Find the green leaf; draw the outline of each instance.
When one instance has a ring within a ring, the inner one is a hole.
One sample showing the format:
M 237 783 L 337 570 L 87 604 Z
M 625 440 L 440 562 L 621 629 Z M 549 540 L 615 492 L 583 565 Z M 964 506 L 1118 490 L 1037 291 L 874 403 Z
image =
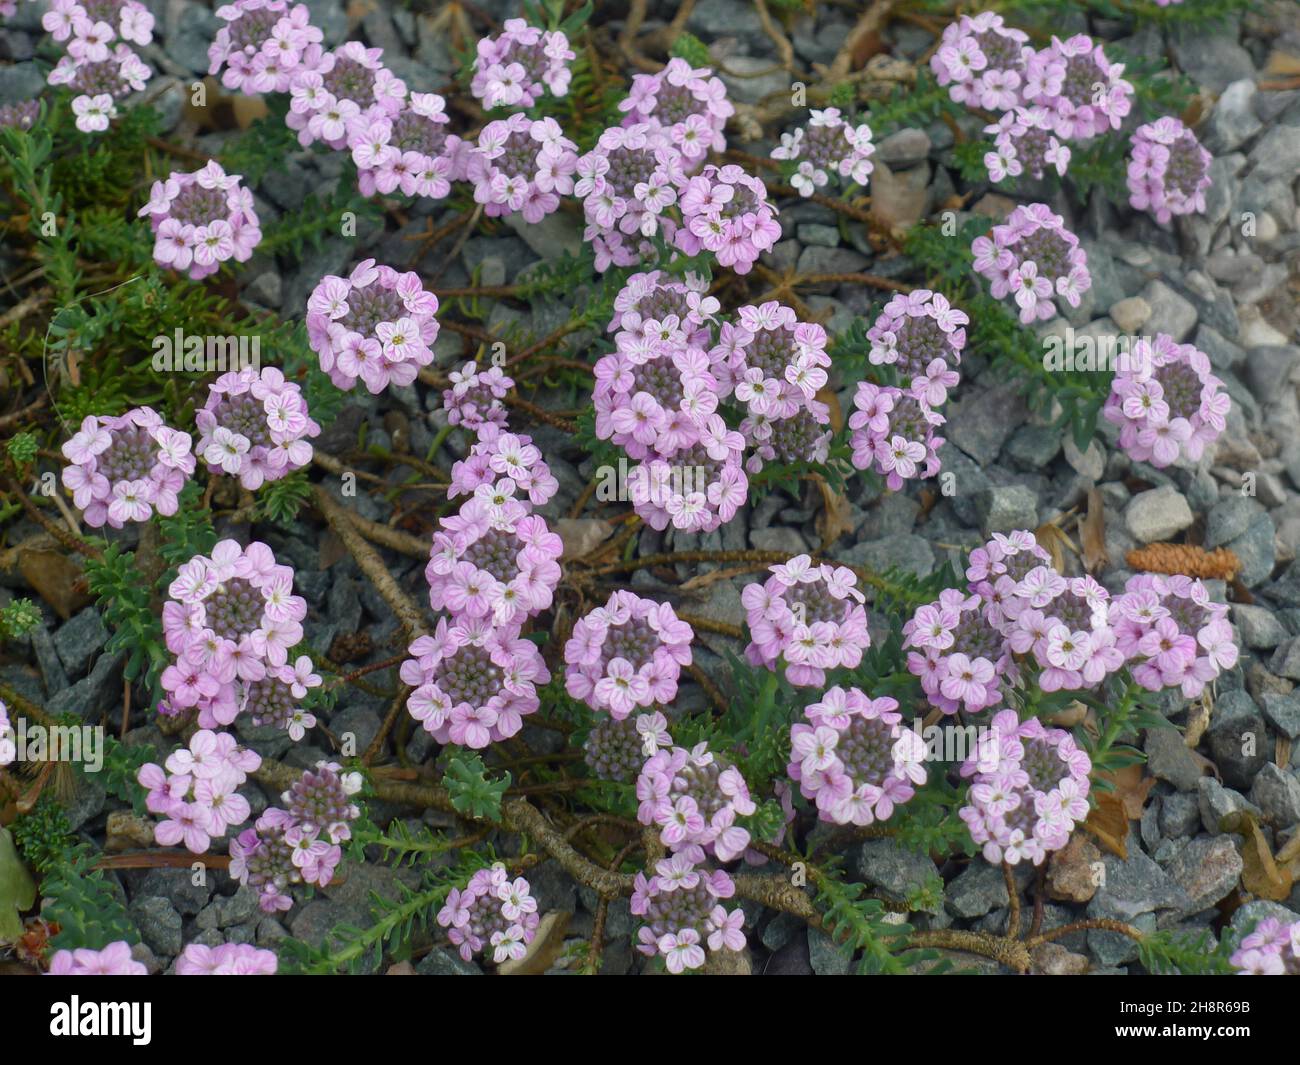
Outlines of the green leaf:
M 511 782 L 511 776 L 507 771 L 502 778 L 494 779 L 488 777 L 481 757 L 477 754 L 457 756 L 451 760 L 443 782 L 451 797 L 452 804 L 458 812 L 474 818 L 485 818 L 499 823 L 501 817 L 501 804 L 505 793 Z
M 34 905 L 36 894 L 36 883 L 18 855 L 11 833 L 5 828 L 0 828 L 0 943 L 14 943 L 23 933 L 23 925 L 20 914 Z

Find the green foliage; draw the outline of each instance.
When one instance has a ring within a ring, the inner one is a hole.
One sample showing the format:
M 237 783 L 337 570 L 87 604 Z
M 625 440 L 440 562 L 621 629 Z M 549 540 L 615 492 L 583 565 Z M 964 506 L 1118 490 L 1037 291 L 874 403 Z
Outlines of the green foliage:
M 500 822 L 502 799 L 511 782 L 511 775 L 507 772 L 500 778 L 489 777 L 482 758 L 477 753 L 469 755 L 457 755 L 450 760 L 443 783 L 450 795 L 452 804 L 458 812 L 473 818 Z
M 322 947 L 314 947 L 297 940 L 284 940 L 278 946 L 283 972 L 323 975 L 341 972 L 358 973 L 377 970 L 386 956 L 398 961 L 410 956 L 412 936 L 418 930 L 431 928 L 449 892 L 454 888 L 463 888 L 475 871 L 490 864 L 490 859 L 472 850 L 456 850 L 456 863 L 447 869 L 424 868 L 419 886 L 414 888 L 399 880 L 394 882 L 397 892 L 396 899 L 386 899 L 372 892 L 371 903 L 373 923 L 364 928 L 347 922 L 331 930 L 328 941 Z
M 689 33 L 681 32 L 673 43 L 669 51 L 670 56 L 684 59 L 693 67 L 710 67 L 712 62 L 708 48 L 700 39 Z
M 864 884 L 842 882 L 829 875 L 817 880 L 817 903 L 822 910 L 825 931 L 845 955 L 851 958 L 860 952 L 858 971 L 862 974 L 880 974 L 903 975 L 915 963 L 936 957 L 935 953 L 906 949 L 906 941 L 912 930 L 907 923 L 894 923 L 886 918 L 886 910 L 881 900 L 863 897 L 867 890 Z
M 133 553 L 123 551 L 119 544 L 105 544 L 102 560 L 87 559 L 85 570 L 88 585 L 102 611 L 104 622 L 111 635 L 105 648 L 109 653 L 128 652 L 123 674 L 127 680 L 143 684 L 150 692 L 151 700 L 155 702 L 162 696 L 158 679 L 169 660 L 163 637 L 160 620 L 150 604 L 150 587 L 137 567 Z
M 13 601 L 0 609 L 0 639 L 21 639 L 41 623 L 41 612 L 30 599 L 22 598 Z
M 52 186 L 52 170 L 50 166 L 53 144 L 53 133 L 58 123 L 52 116 L 63 113 L 61 108 L 43 103 L 39 117 L 31 130 L 26 131 L 13 127 L 0 128 L 0 158 L 5 164 L 5 180 L 12 184 L 18 199 L 28 212 L 28 229 L 38 241 L 38 259 L 59 303 L 65 303 L 72 299 L 80 278 L 76 261 L 77 249 L 73 238 L 74 222 L 72 215 L 59 219 L 64 210 L 64 195 Z
M 139 942 L 139 934 L 126 912 L 119 888 L 93 867 L 98 854 L 88 844 L 78 840 L 59 804 L 47 794 L 43 794 L 31 811 L 18 817 L 13 826 L 13 835 L 25 859 L 40 875 L 40 890 L 43 901 L 42 916 L 59 925 L 60 932 L 49 941 L 54 950 L 81 948 L 100 949 L 114 941 Z
M 988 357 L 990 364 L 1022 380 L 1029 405 L 1036 414 L 1045 415 L 1057 404 L 1060 411 L 1052 426 L 1061 432 L 1069 432 L 1081 450 L 1086 448 L 1095 431 L 1098 416 L 1109 392 L 1111 373 L 1049 365 L 1049 348 L 1030 330 L 1021 325 L 1015 312 L 985 292 L 972 268 L 971 242 L 990 228 L 989 219 L 972 218 L 950 235 L 941 226 L 924 224 L 913 227 L 905 243 L 906 252 L 925 269 L 930 287 L 938 290 L 969 315 L 968 351 Z
M 17 467 L 22 468 L 32 462 L 36 457 L 39 446 L 39 442 L 33 434 L 26 432 L 18 432 L 6 443 L 6 450 L 10 458 Z
M 1220 944 L 1209 930 L 1196 933 L 1165 930 L 1145 936 L 1138 942 L 1138 958 L 1143 967 L 1150 973 L 1156 975 L 1182 974 L 1187 975 L 1230 975 L 1236 971 L 1228 960 L 1233 948 L 1227 938 Z
M 178 510 L 170 517 L 158 516 L 157 522 L 160 533 L 159 553 L 169 568 L 163 579 L 169 584 L 179 567 L 197 555 L 208 555 L 218 540 L 210 513 L 201 506 L 202 491 L 196 481 L 186 482 L 178 496 Z
M 261 491 L 256 506 L 256 514 L 259 519 L 268 520 L 283 527 L 291 525 L 301 508 L 311 496 L 312 488 L 304 470 L 298 470 L 280 479 L 266 484 Z
M 158 760 L 160 755 L 150 746 L 128 746 L 111 736 L 105 735 L 104 740 L 104 763 L 102 781 L 108 793 L 129 804 L 138 817 L 146 815 L 145 792 L 137 778 L 139 769 L 148 762 Z

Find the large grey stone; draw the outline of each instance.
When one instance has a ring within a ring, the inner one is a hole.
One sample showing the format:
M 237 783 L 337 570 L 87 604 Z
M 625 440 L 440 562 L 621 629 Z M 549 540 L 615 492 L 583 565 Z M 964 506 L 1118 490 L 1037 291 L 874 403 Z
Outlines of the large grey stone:
M 1300 821 L 1300 782 L 1293 771 L 1282 768 L 1269 761 L 1261 769 L 1256 777 L 1250 792 L 1251 799 L 1277 829 L 1290 828 Z
M 1195 519 L 1186 500 L 1173 486 L 1165 486 L 1140 493 L 1131 500 L 1125 510 L 1125 522 L 1130 532 L 1141 544 L 1168 540 L 1191 525 Z
M 1188 901 L 1179 911 L 1184 915 L 1190 915 L 1215 904 L 1233 889 L 1243 869 L 1243 861 L 1229 835 L 1192 839 L 1169 863 L 1167 870 L 1174 882 L 1187 894 Z

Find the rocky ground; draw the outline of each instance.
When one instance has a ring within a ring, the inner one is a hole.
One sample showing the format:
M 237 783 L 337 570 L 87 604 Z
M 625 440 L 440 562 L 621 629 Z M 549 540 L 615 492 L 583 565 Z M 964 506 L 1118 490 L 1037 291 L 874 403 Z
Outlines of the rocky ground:
M 1130 548 L 1173 539 L 1233 550 L 1242 562 L 1237 585 L 1209 582 L 1216 598 L 1228 602 L 1243 651 L 1241 665 L 1219 679 L 1208 724 L 1194 748 L 1172 731 L 1151 731 L 1144 742 L 1154 783 L 1122 859 L 1079 835 L 1052 877 L 1045 928 L 1085 916 L 1121 918 L 1145 929 L 1214 927 L 1243 872 L 1240 838 L 1218 831 L 1223 814 L 1245 808 L 1258 814 L 1271 848 L 1282 847 L 1300 820 L 1300 581 L 1300 315 L 1295 304 L 1300 285 L 1300 88 L 1275 88 L 1274 55 L 1300 56 L 1300 7 L 1274 2 L 1211 33 L 1175 34 L 1077 14 L 1069 26 L 1150 56 L 1168 55 L 1203 91 L 1202 139 L 1215 156 L 1208 212 L 1167 228 L 1097 196 L 1081 211 L 1048 192 L 1086 249 L 1094 285 L 1080 307 L 1042 327 L 1045 333 L 1170 335 L 1206 351 L 1234 401 L 1226 432 L 1206 460 L 1159 470 L 1126 457 L 1106 422 L 1084 452 L 1030 410 L 1016 385 L 976 355 L 963 362 L 962 382 L 948 408 L 942 468 L 955 474 L 955 494 L 924 503 L 920 486 L 875 497 L 860 480 L 849 488 L 852 527 L 827 553 L 843 561 L 927 573 L 982 542 L 990 533 L 1063 520 L 1095 486 L 1105 504 L 1106 587 L 1122 589 Z M 278 917 L 268 917 L 222 873 L 194 888 L 188 870 L 126 871 L 120 880 L 152 964 L 165 971 L 185 943 L 318 941 L 339 922 L 365 923 L 370 891 L 392 895 L 403 873 L 376 864 L 350 868 L 348 877 Z M 93 606 L 63 620 L 45 603 L 45 624 L 0 662 L 0 680 L 53 712 L 120 713 L 121 657 L 101 653 L 109 634 Z M 355 664 L 392 656 L 399 624 L 367 579 L 305 519 L 289 533 L 259 532 L 297 571 L 297 587 L 311 605 L 308 641 L 319 649 L 364 633 L 372 650 Z M 238 274 L 244 300 L 298 318 L 317 279 L 367 256 L 401 263 L 411 257 L 411 235 L 448 220 L 438 206 L 415 205 L 406 228 L 370 222 L 356 239 L 332 239 L 297 262 L 259 255 Z M 454 74 L 454 62 L 429 15 L 414 7 L 307 0 L 328 45 L 358 37 L 385 50 L 385 61 L 415 89 L 436 90 Z M 508 284 L 582 240 L 579 220 L 563 212 L 536 226 L 508 224 L 493 235 L 472 235 L 447 262 L 445 245 L 412 266 L 444 287 Z M 210 152 L 228 133 L 195 133 L 182 112 L 183 87 L 205 72 L 216 16 L 194 0 L 152 0 L 158 37 L 144 55 L 162 74 L 149 89 L 167 118 L 167 132 Z M 802 273 L 870 272 L 910 280 L 908 260 L 853 233 L 842 241 L 837 215 L 819 204 L 784 200 L 783 238 L 765 262 Z M 777 489 L 715 534 L 641 533 L 639 551 L 761 548 L 796 554 L 820 547 L 814 507 L 804 492 Z M 423 454 L 444 423 L 437 392 L 416 385 L 372 397 L 354 392 L 318 446 L 332 453 L 352 447 L 363 424 L 370 442 Z M 876 155 L 924 194 L 927 214 L 967 189 L 953 162 L 953 129 L 938 122 L 890 135 Z M 911 918 L 917 928 L 1005 928 L 1008 900 L 1001 871 L 978 859 L 945 869 L 945 896 Z M 746 902 L 754 972 L 834 973 L 849 966 L 824 935 Z M 685 23 L 732 72 L 763 71 L 779 58 L 752 5 L 744 0 L 706 0 Z M 300 207 L 307 193 L 333 183 L 340 160 L 305 150 L 268 175 L 255 192 L 264 222 Z M 0 102 L 34 94 L 43 78 L 34 57 L 42 5 L 26 5 L 0 29 Z M 887 840 L 872 840 L 844 856 L 865 884 L 899 899 L 933 872 L 932 862 Z M 1131 940 L 1093 931 L 1068 937 L 1035 959 L 1041 971 L 1140 972 Z M 799 65 L 830 62 L 852 23 L 849 7 L 822 4 L 791 22 L 789 38 Z M 562 490 L 542 513 L 567 515 L 593 472 L 570 435 L 546 426 L 529 426 Z M 528 873 L 543 911 L 570 912 L 569 938 L 589 934 L 597 900 L 549 862 Z M 567 306 L 499 301 L 484 328 L 543 338 L 568 317 Z M 833 333 L 869 311 L 880 294 L 853 284 L 804 294 Z M 327 721 L 332 734 L 353 732 L 363 748 L 378 731 L 388 701 L 355 689 Z M 696 616 L 742 626 L 741 579 L 716 582 L 681 604 Z M 643 962 L 631 951 L 632 918 L 625 900 L 610 908 L 604 972 L 635 972 Z M 106 816 L 119 804 L 88 779 L 69 804 L 73 825 L 102 842 Z M 300 744 L 248 735 L 262 752 L 304 767 L 327 755 L 323 738 Z M 934 36 L 917 23 L 891 22 L 884 41 L 896 57 L 925 55 Z M 1265 913 L 1300 921 L 1300 886 L 1284 902 L 1248 901 L 1231 916 L 1234 928 Z M 725 685 L 727 637 L 705 633 L 696 641 L 696 662 Z M 755 102 L 789 82 L 780 72 L 747 79 L 723 74 L 737 100 Z M 448 950 L 434 946 L 414 966 L 421 973 L 477 971 Z M 365 518 L 387 521 L 391 505 L 364 491 L 348 501 Z M 423 564 L 390 554 L 393 575 L 418 592 Z M 999 194 L 976 188 L 970 209 L 999 217 L 1010 204 Z M 437 347 L 440 367 L 457 363 L 462 339 L 445 332 Z M 494 20 L 515 15 L 514 0 L 482 0 L 479 9 Z M 0 603 L 27 590 L 20 575 L 0 573 Z M 1166 709 L 1178 724 L 1192 725 L 1199 709 L 1171 699 Z M 140 713 L 127 742 L 163 742 Z M 407 750 L 414 762 L 428 755 L 427 737 L 417 731 Z M 1100 889 L 1081 873 L 1098 860 L 1107 870 Z M 448 463 L 469 441 L 453 432 L 443 453 Z M 702 707 L 706 694 L 690 682 L 680 702 Z M 35 529 L 19 518 L 7 528 L 10 543 Z M 668 5 L 652 5 L 645 31 L 662 24 Z M 641 571 L 632 586 L 660 589 L 658 578 Z M 757 156 L 772 143 L 732 141 Z M 269 798 L 250 783 L 254 815 Z M 963 965 L 997 970 L 996 963 L 962 958 Z M 1258 741 L 1242 754 L 1246 732 Z

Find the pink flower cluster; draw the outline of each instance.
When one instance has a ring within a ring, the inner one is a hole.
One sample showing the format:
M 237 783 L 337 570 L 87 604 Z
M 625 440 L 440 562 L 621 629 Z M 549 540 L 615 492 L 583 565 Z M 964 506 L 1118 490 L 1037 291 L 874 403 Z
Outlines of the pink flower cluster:
M 1043 691 L 1072 690 L 1096 686 L 1109 674 L 1124 666 L 1125 656 L 1116 644 L 1116 634 L 1109 621 L 1109 592 L 1090 576 L 1068 578 L 1058 574 L 1049 563 L 1031 568 L 1012 588 L 1000 605 L 1003 619 L 999 628 L 1014 653 L 1031 656 L 1042 670 L 1037 682 Z
M 453 464 L 447 495 L 451 498 L 487 487 L 495 495 L 517 491 L 527 497 L 529 504 L 543 506 L 558 491 L 558 481 L 552 475 L 539 449 L 528 435 L 507 432 L 494 422 L 487 422 L 479 429 L 478 436 L 467 457 Z
M 670 457 L 699 443 L 704 427 L 716 414 L 721 387 L 715 372 L 715 355 L 689 343 L 682 328 L 670 318 L 663 322 L 643 321 L 639 331 L 624 329 L 617 334 L 618 350 L 602 357 L 596 365 L 593 395 L 596 437 L 613 440 L 633 458 Z
M 672 740 L 667 728 L 667 719 L 659 710 L 622 719 L 602 718 L 591 729 L 583 744 L 585 762 L 597 779 L 629 784 L 635 780 L 645 760 L 662 747 L 672 747 Z
M 639 122 L 630 126 L 605 129 L 593 148 L 577 160 L 574 194 L 582 200 L 585 220 L 584 240 L 594 247 L 596 270 L 604 271 L 612 265 L 623 267 L 637 265 L 642 252 L 640 238 L 650 239 L 662 230 L 669 240 L 676 231 L 676 221 L 663 213 L 678 200 L 678 183 L 684 179 L 683 156 L 661 128 Z
M 349 147 L 348 135 L 354 124 L 396 114 L 406 98 L 406 85 L 381 63 L 382 49 L 368 48 L 356 41 L 348 41 L 332 51 L 326 51 L 318 44 L 310 44 L 303 51 L 300 61 L 291 73 L 289 110 L 285 125 L 298 132 L 299 143 L 306 147 L 321 140 L 336 151 Z
M 461 426 L 470 430 L 480 431 L 489 422 L 501 426 L 506 423 L 506 413 L 502 401 L 515 382 L 496 365 L 481 370 L 475 362 L 466 362 L 460 371 L 452 371 L 449 375 L 451 387 L 443 391 L 443 407 L 452 426 Z
M 744 440 L 740 433 L 729 429 L 720 414 L 711 414 L 700 427 L 698 441 L 668 459 L 655 455 L 631 470 L 627 477 L 627 490 L 635 513 L 654 529 L 663 530 L 671 523 L 674 528 L 686 531 L 712 531 L 732 519 L 747 498 L 748 482 L 742 463 Z
M 1136 210 L 1150 211 L 1160 223 L 1167 224 L 1173 216 L 1206 212 L 1205 193 L 1211 186 L 1210 167 L 1213 158 L 1182 121 L 1174 117 L 1163 117 L 1158 120 L 1138 127 L 1132 138 L 1132 152 L 1127 170 L 1127 182 L 1130 193 L 1130 205 Z
M 728 101 L 725 86 L 708 68 L 693 69 L 685 59 L 673 57 L 662 70 L 654 74 L 635 74 L 629 95 L 619 103 L 619 109 L 627 113 L 623 126 L 644 125 L 663 130 L 689 166 L 699 162 L 711 151 L 723 151 L 727 145 L 723 133 L 726 121 L 734 112 L 734 106 Z
M 966 804 L 958 811 L 988 863 L 1017 865 L 1023 859 L 1040 866 L 1048 854 L 1065 846 L 1076 824 L 1088 816 L 1091 761 L 1065 730 L 1046 728 L 1037 718 L 1020 723 L 1014 710 L 1007 709 L 995 715 L 976 752 L 969 757 L 961 770 L 962 777 L 973 778 Z
M 77 128 L 83 132 L 103 132 L 117 113 L 115 102 L 134 91 L 141 91 L 153 72 L 139 57 L 130 45 L 145 46 L 151 42 L 155 16 L 137 0 L 54 0 L 42 18 L 42 26 L 67 49 L 47 78 L 51 85 L 67 85 L 76 95 L 71 103 Z
M 976 594 L 964 595 L 960 589 L 951 588 L 941 591 L 938 601 L 920 607 L 903 626 L 903 648 L 912 648 L 907 657 L 908 671 L 919 677 L 928 701 L 948 715 L 962 710 L 972 714 L 1003 702 L 1001 685 L 1004 678 L 1014 679 L 1015 668 L 1005 637 L 986 619 L 982 599 Z
M 438 925 L 447 929 L 450 942 L 458 947 L 461 958 L 467 962 L 490 945 L 494 964 L 523 958 L 536 933 L 540 920 L 537 900 L 532 896 L 529 882 L 521 877 L 511 881 L 503 863 L 498 862 L 489 868 L 476 871 L 469 879 L 464 890 L 452 888 L 437 916 Z
M 441 200 L 451 193 L 451 181 L 465 178 L 471 146 L 449 131 L 444 98 L 434 93 L 412 93 L 408 99 L 393 98 L 395 105 L 377 104 L 358 115 L 352 115 L 346 100 L 322 111 L 322 131 L 332 135 L 341 128 L 347 132 L 347 145 L 359 174 L 359 187 L 364 195 L 387 194 L 399 190 L 405 195 Z M 395 80 L 393 88 L 403 84 Z
M 749 583 L 741 593 L 751 637 L 744 654 L 749 663 L 775 670 L 779 661 L 784 658 L 786 679 L 795 686 L 824 686 L 828 669 L 856 667 L 870 644 L 863 594 L 859 589 L 856 575 L 847 567 L 813 563 L 808 555 L 800 555 L 770 567 L 771 575 L 764 583 Z
M 939 472 L 938 450 L 945 441 L 934 433 L 946 420 L 932 408 L 927 400 L 901 388 L 864 381 L 859 383 L 854 399 L 855 412 L 849 416 L 851 462 L 858 469 L 879 471 L 891 490 L 898 491 L 906 480 L 930 478 Z
M 1051 558 L 1029 531 L 1019 530 L 1007 534 L 995 533 L 991 540 L 971 553 L 966 572 L 969 592 L 979 596 L 987 619 L 999 632 L 1004 632 L 1010 621 L 1006 605 L 1013 595 L 1017 585 L 1032 569 L 1051 562 Z
M 635 709 L 670 704 L 676 697 L 680 669 L 692 661 L 691 648 L 694 633 L 690 625 L 678 619 L 671 605 L 646 599 L 621 589 L 612 593 L 605 606 L 596 608 L 578 620 L 564 649 L 566 668 L 566 689 L 569 695 L 586 703 L 594 710 L 608 712 L 616 721 L 626 719 Z
M 287 666 L 288 651 L 302 640 L 306 601 L 292 592 L 293 569 L 278 564 L 268 545 L 257 541 L 244 548 L 229 538 L 216 543 L 210 556 L 196 556 L 181 566 L 169 589 L 170 600 L 163 605 L 162 626 L 167 647 L 178 659 L 163 671 L 161 682 L 172 705 L 179 709 L 198 707 L 219 724 L 228 724 L 238 714 L 241 702 L 237 685 L 263 681 Z
M 620 351 L 638 352 L 646 345 L 662 342 L 680 346 L 708 348 L 711 335 L 711 325 L 720 309 L 719 301 L 708 294 L 708 282 L 689 273 L 679 279 L 656 270 L 631 274 L 615 298 L 614 315 L 607 330 L 615 334 L 615 343 Z
M 1013 110 L 1003 113 L 997 122 L 985 127 L 985 132 L 994 134 L 996 150 L 985 154 L 984 159 L 991 181 L 998 182 L 1024 174 L 1036 180 L 1041 179 L 1048 168 L 1053 168 L 1060 177 L 1065 175 L 1071 155 L 1071 149 L 1057 138 L 1051 114 L 1041 106 L 1027 107 L 1017 105 Z
M 796 127 L 793 133 L 782 134 L 780 144 L 769 153 L 773 159 L 796 163 L 789 180 L 791 185 L 804 197 L 809 197 L 818 189 L 826 186 L 833 177 L 846 186 L 849 182 L 865 189 L 874 165 L 871 158 L 875 150 L 870 127 L 865 123 L 850 127 L 838 109 L 833 107 L 822 110 L 810 109 L 810 118 L 806 127 Z
M 177 513 L 179 492 L 196 468 L 189 434 L 167 427 L 153 409 L 140 406 L 120 416 L 85 417 L 78 432 L 61 447 L 70 464 L 62 472 L 62 482 L 73 494 L 73 501 L 90 527 L 102 527 L 105 523 L 120 529 L 128 522 L 147 521 L 155 510 L 166 517 Z
M 1224 432 L 1231 401 L 1221 382 L 1212 372 L 1208 356 L 1190 344 L 1178 344 L 1167 334 L 1157 334 L 1154 343 L 1144 337 L 1137 340 L 1127 358 L 1119 362 L 1103 412 L 1106 419 L 1120 427 L 1119 444 L 1131 458 L 1160 467 L 1168 466 L 1182 455 L 1193 461 L 1200 460 L 1206 446 Z
M 407 702 L 408 712 L 440 743 L 453 743 L 473 748 L 482 748 L 520 732 L 524 717 L 539 708 L 538 685 L 548 683 L 551 676 L 534 642 L 521 638 L 518 624 L 493 624 L 488 618 L 462 618 L 452 623 L 441 617 L 432 636 L 420 636 L 410 646 L 410 656 L 399 669 L 402 681 L 414 689 Z
M 674 852 L 699 848 L 724 862 L 740 857 L 750 842 L 750 832 L 736 824 L 737 817 L 753 814 L 756 810 L 745 781 L 739 770 L 709 750 L 708 744 L 701 742 L 689 751 L 679 747 L 659 750 L 645 761 L 637 781 L 638 819 L 643 825 L 659 827 L 661 841 Z
M 249 801 L 237 792 L 250 774 L 259 768 L 262 760 L 256 752 L 240 747 L 231 734 L 203 729 L 192 735 L 188 746 L 177 749 L 166 759 L 165 768 L 152 763 L 142 765 L 136 779 L 147 790 L 146 808 L 164 818 L 154 829 L 155 840 L 162 846 L 182 845 L 194 854 L 207 852 L 213 838 L 221 838 L 233 827 L 243 823 L 250 814 Z
M 802 795 L 815 803 L 821 820 L 837 824 L 863 826 L 890 819 L 896 807 L 909 801 L 928 776 L 924 767 L 925 746 L 917 732 L 903 725 L 896 700 L 885 697 L 873 700 L 859 689 L 836 686 L 826 691 L 820 700 L 804 708 L 805 721 L 791 727 L 791 759 L 786 772 L 799 785 Z
M 236 0 L 217 8 L 216 15 L 227 24 L 219 29 L 209 49 L 209 74 L 221 74 L 221 81 L 226 88 L 251 95 L 273 92 L 282 93 L 289 91 L 292 75 L 309 47 L 324 40 L 322 30 L 311 24 L 309 9 L 303 4 L 292 5 L 286 0 Z
M 550 532 L 543 517 L 531 513 L 528 504 L 513 499 L 516 481 L 504 478 L 492 485 L 480 485 L 457 513 L 440 519 L 440 529 L 433 536 L 430 560 L 425 571 L 431 608 L 448 611 L 455 619 L 491 618 L 498 625 L 520 624 L 549 607 L 561 573 L 558 561 L 564 548 L 559 536 Z
M 218 162 L 214 160 L 194 173 L 172 172 L 167 179 L 153 182 L 150 199 L 138 213 L 140 217 L 148 216 L 155 235 L 154 258 L 162 266 L 188 273 L 191 280 L 200 280 L 216 272 L 222 263 L 233 259 L 237 262 L 247 262 L 262 237 L 251 191 L 241 185 L 240 175 L 227 175 Z
M 548 90 L 555 97 L 565 97 L 572 77 L 568 63 L 576 58 L 566 35 L 562 31 L 543 30 L 528 25 L 523 19 L 505 19 L 502 33 L 495 37 L 486 37 L 478 41 L 471 91 L 488 111 L 501 106 L 529 108 Z
M 1020 90 L 1024 83 L 1028 58 L 1033 52 L 1023 31 L 1006 26 L 1001 16 L 990 11 L 971 16 L 965 15 L 945 28 L 939 48 L 931 58 L 930 65 L 940 85 L 950 85 L 949 94 L 955 102 L 989 110 L 1008 110 L 1018 102 Z
M 648 957 L 662 956 L 670 972 L 675 974 L 701 968 L 706 962 L 705 944 L 710 951 L 745 949 L 744 912 L 738 907 L 729 910 L 721 904 L 735 895 L 735 884 L 724 870 L 703 868 L 706 853 L 699 846 L 689 846 L 655 864 L 655 874 L 647 878 L 644 872 L 636 873 L 630 911 L 643 922 L 638 932 L 637 950 Z
M 810 410 L 822 425 L 830 420 L 825 406 L 813 398 L 827 383 L 831 359 L 826 350 L 827 334 L 820 324 L 799 322 L 794 311 L 773 300 L 758 306 L 744 306 L 737 309 L 738 322 L 723 324 L 718 343 L 710 353 L 724 396 L 734 394 L 752 418 L 762 418 L 765 423 L 792 418 L 801 410 Z
M 266 913 L 284 912 L 294 904 L 287 888 L 302 883 L 323 887 L 329 884 L 342 858 L 341 844 L 351 839 L 350 823 L 360 816 L 360 809 L 351 799 L 364 786 L 360 773 L 343 773 L 339 764 L 320 760 L 280 796 L 284 807 L 268 807 L 255 823 L 230 843 L 230 876 L 258 892 L 259 907 Z
M 176 976 L 276 975 L 278 968 L 278 958 L 273 951 L 258 948 L 250 944 L 226 943 L 213 948 L 196 942 L 186 946 L 176 961 Z
M 1022 102 L 1043 107 L 1049 112 L 1057 135 L 1067 140 L 1086 140 L 1112 130 L 1118 130 L 1123 119 L 1132 108 L 1133 86 L 1121 77 L 1125 66 L 1109 62 L 1100 45 L 1084 34 L 1076 34 L 1063 41 L 1054 36 L 1049 47 L 1035 51 L 1027 57 Z
M 1202 581 L 1185 576 L 1143 573 L 1130 577 L 1111 609 L 1117 646 L 1129 661 L 1133 680 L 1151 692 L 1177 686 L 1188 699 L 1200 697 L 1206 685 L 1236 664 L 1239 656 L 1226 605 L 1212 602 Z
M 519 212 L 528 223 L 536 223 L 559 207 L 560 197 L 574 192 L 573 176 L 578 164 L 577 145 L 566 137 L 557 122 L 550 118 L 531 120 L 523 113 L 517 112 L 505 119 L 492 122 L 483 128 L 469 156 L 467 178 L 474 186 L 474 200 L 483 206 L 486 217 L 499 217 Z
M 1287 924 L 1272 916 L 1260 921 L 1250 933 L 1243 937 L 1237 949 L 1230 957 L 1230 962 L 1238 971 L 1238 975 L 1300 975 L 1300 921 Z
M 317 436 L 321 428 L 310 416 L 299 385 L 287 381 L 281 371 L 273 367 L 245 369 L 224 373 L 210 387 L 207 402 L 194 416 L 200 436 L 196 449 L 214 475 L 219 472 L 238 477 L 242 487 L 254 491 L 266 482 L 278 480 L 310 464 L 313 450 L 308 438 Z
M 125 941 L 114 941 L 100 950 L 85 948 L 58 951 L 52 957 L 47 975 L 90 976 L 145 976 L 149 972 L 144 964 L 133 959 L 130 945 Z
M 1050 318 L 1057 312 L 1053 297 L 1060 296 L 1073 307 L 1078 307 L 1082 296 L 1091 286 L 1086 255 L 1076 236 L 1065 228 L 1063 219 L 1043 203 L 1016 206 L 1004 224 L 993 226 L 991 237 L 979 236 L 973 241 L 974 269 L 990 281 L 992 295 L 999 300 L 1011 294 L 1019 308 L 1019 318 L 1025 324 Z
M 960 363 L 966 340 L 965 325 L 969 323 L 969 316 L 951 305 L 944 295 L 925 289 L 917 289 L 905 294 L 899 293 L 891 298 L 866 334 L 872 345 L 868 358 L 872 364 L 893 366 L 907 392 L 934 408 L 946 402 L 948 391 L 960 381 L 956 368 Z
M 781 237 L 781 228 L 776 219 L 776 210 L 769 204 L 764 183 L 735 165 L 716 166 L 709 164 L 682 184 L 678 201 L 682 222 L 675 235 L 676 246 L 691 257 L 707 250 L 720 264 L 742 275 L 749 272 L 761 253 L 770 250 Z
M 376 395 L 391 384 L 403 386 L 413 383 L 420 367 L 429 365 L 435 356 L 431 346 L 439 333 L 437 297 L 425 290 L 416 272 L 401 273 L 367 258 L 357 265 L 347 278 L 326 274 L 309 296 L 306 322 L 310 343 L 319 356 L 321 368 L 340 389 L 350 390 L 360 378 L 369 392 Z

